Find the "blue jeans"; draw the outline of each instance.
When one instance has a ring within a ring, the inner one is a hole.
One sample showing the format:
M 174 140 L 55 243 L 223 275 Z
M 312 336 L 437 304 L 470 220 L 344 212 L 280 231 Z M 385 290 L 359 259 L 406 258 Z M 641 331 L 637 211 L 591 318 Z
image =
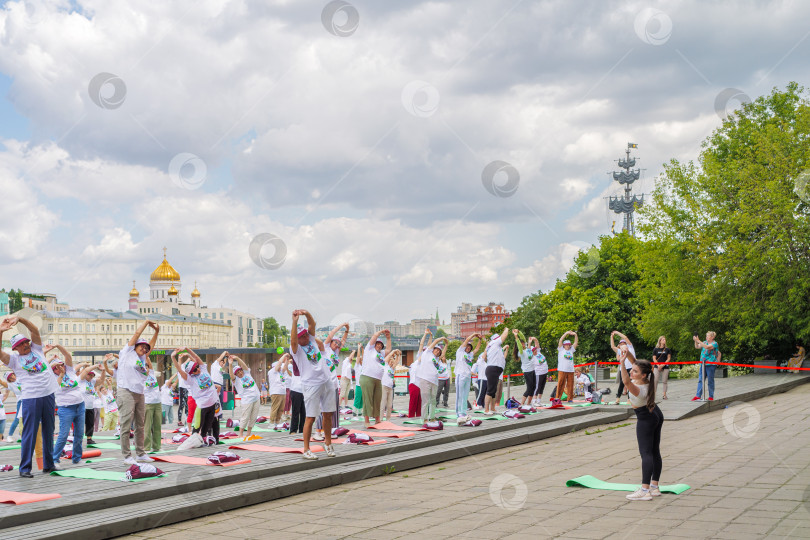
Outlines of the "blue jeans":
M 52 455 L 53 449 L 53 441 L 55 398 L 54 393 L 43 397 L 20 400 L 23 404 L 22 420 L 23 424 L 21 450 L 21 459 L 19 473 L 31 473 L 33 455 L 37 436 L 41 424 L 42 437 L 43 465 L 46 470 L 53 469 L 54 464 Z
M 53 459 L 54 463 L 59 463 L 61 453 L 67 441 L 71 426 L 73 424 L 73 453 L 72 462 L 75 464 L 81 462 L 82 452 L 82 443 L 84 435 L 85 419 L 85 404 L 82 402 L 78 404 L 66 406 L 61 406 L 58 408 L 59 426 L 59 432 L 57 440 L 53 448 Z
M 12 437 L 19 423 L 19 419 L 18 415 L 15 414 L 14 419 L 11 424 L 10 427 L 9 431 L 8 436 L 10 439 Z
M 456 413 L 458 417 L 466 416 L 467 410 L 467 399 L 469 395 L 471 384 L 471 376 L 456 377 Z
M 702 366 L 705 371 L 707 379 L 708 393 L 710 398 L 713 398 L 715 385 L 714 378 L 715 371 L 717 366 L 713 364 L 703 364 Z M 702 396 L 703 380 L 703 373 L 699 365 L 699 376 L 696 396 L 700 398 Z
M 2 436 L 5 432 L 5 428 L 6 420 L 7 419 L 3 418 L 1 419 L 0 420 L 0 439 L 2 439 Z

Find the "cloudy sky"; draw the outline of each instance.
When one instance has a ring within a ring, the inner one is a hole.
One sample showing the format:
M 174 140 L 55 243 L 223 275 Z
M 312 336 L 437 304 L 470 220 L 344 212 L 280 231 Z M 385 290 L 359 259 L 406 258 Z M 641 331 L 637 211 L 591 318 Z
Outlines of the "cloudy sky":
M 0 191 L 4 207 L 0 237 L 0 287 L 55 293 L 73 306 L 124 309 L 132 280 L 146 294 L 149 274 L 161 262 L 164 245 L 183 282 L 184 301 L 196 281 L 208 306 L 229 306 L 286 321 L 292 308 L 307 307 L 323 323 L 349 317 L 378 321 L 426 316 L 438 309 L 445 320 L 460 302 L 504 301 L 511 309 L 527 294 L 550 287 L 567 270 L 575 253 L 609 231 L 615 215 L 607 211 L 605 197 L 619 191 L 609 174 L 629 141 L 637 143 L 643 178 L 636 190 L 649 192 L 665 161 L 695 159 L 703 139 L 738 105 L 794 80 L 808 85 L 810 2 L 693 2 L 545 1 L 463 2 L 187 1 L 157 2 L 25 0 L 0 3 Z

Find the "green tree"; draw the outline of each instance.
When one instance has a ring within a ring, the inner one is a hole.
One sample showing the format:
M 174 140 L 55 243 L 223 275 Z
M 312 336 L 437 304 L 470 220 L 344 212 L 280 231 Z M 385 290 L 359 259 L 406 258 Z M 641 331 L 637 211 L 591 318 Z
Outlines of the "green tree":
M 808 181 L 810 162 L 810 106 L 803 88 L 791 82 L 784 91 L 774 89 L 770 95 L 760 97 L 726 120 L 704 143 L 697 164 L 671 161 L 657 182 L 650 204 L 641 210 L 641 231 L 652 249 L 638 255 L 644 269 L 644 307 L 641 328 L 649 340 L 661 333 L 671 333 L 687 347 L 692 331 L 715 330 L 726 357 L 750 358 L 765 352 L 782 356 L 791 352 L 796 343 L 810 339 L 810 310 L 806 309 L 810 291 L 810 187 Z
M 289 343 L 289 334 L 287 328 L 278 323 L 275 318 L 270 317 L 263 320 L 263 344 L 266 346 L 283 346 Z
M 20 289 L 16 290 L 12 289 L 9 292 L 9 307 L 10 313 L 14 313 L 23 309 L 22 291 Z

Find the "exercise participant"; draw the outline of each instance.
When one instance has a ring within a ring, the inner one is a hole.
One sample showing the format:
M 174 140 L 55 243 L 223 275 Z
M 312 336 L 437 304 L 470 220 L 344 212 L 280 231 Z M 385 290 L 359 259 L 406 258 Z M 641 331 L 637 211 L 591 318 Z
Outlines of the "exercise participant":
M 129 466 L 139 462 L 150 462 L 155 461 L 146 454 L 144 445 L 145 441 L 145 406 L 144 395 L 145 383 L 148 373 L 153 368 L 148 356 L 150 351 L 154 348 L 159 332 L 159 325 L 149 320 L 145 320 L 140 325 L 127 344 L 119 353 L 118 367 L 115 373 L 117 388 L 117 400 L 120 424 L 122 428 L 120 436 L 120 445 L 125 464 Z M 133 460 L 131 453 L 131 444 L 128 434 L 133 421 L 135 426 L 135 436 L 136 456 Z M 141 337 L 147 326 L 155 331 L 150 341 Z
M 205 364 L 193 350 L 186 348 L 186 353 L 181 356 L 182 365 L 178 363 L 175 354 L 172 355 L 172 361 L 177 372 L 188 382 L 191 395 L 200 411 L 200 427 L 192 429 L 192 433 L 199 433 L 208 446 L 206 438 L 212 434 L 216 442 L 213 444 L 218 444 L 219 440 L 220 427 L 216 417 L 217 408 L 219 404 L 216 393 L 216 388 Z M 178 353 L 182 349 L 176 349 L 173 353 Z
M 271 425 L 275 426 L 280 423 L 282 415 L 282 411 L 285 401 L 288 378 L 288 364 L 291 358 L 289 353 L 285 353 L 280 359 L 272 364 L 268 374 L 270 384 L 269 389 L 271 407 L 269 420 Z
M 630 357 L 632 367 L 629 373 L 623 361 L 620 365 L 621 376 L 628 389 L 628 401 L 635 411 L 637 419 L 636 434 L 642 462 L 642 485 L 634 493 L 625 496 L 628 500 L 639 501 L 649 501 L 654 497 L 660 495 L 659 481 L 662 470 L 662 459 L 660 449 L 661 433 L 664 420 L 664 416 L 655 402 L 655 389 L 654 376 L 650 362 L 635 358 L 629 350 L 623 350 L 622 360 L 626 357 Z
M 355 387 L 355 395 L 353 405 L 355 416 L 361 416 L 363 408 L 363 400 L 362 389 L 360 383 L 362 374 L 363 352 L 362 344 L 358 343 L 357 353 L 354 373 L 355 381 L 354 383 Z
M 411 418 L 421 416 L 422 401 L 421 400 L 421 391 L 417 374 L 419 367 L 421 356 L 424 352 L 424 345 L 428 335 L 432 335 L 429 329 L 426 329 L 420 341 L 419 346 L 414 355 L 414 360 L 408 368 L 408 384 L 409 402 L 408 417 Z
M 440 400 L 442 402 L 442 406 L 447 409 L 448 405 L 449 391 L 449 384 L 451 373 L 448 364 L 445 360 L 445 356 L 443 356 L 439 359 L 438 376 L 438 384 L 436 398 L 436 407 L 438 408 Z
M 421 393 L 422 411 L 422 423 L 435 420 L 436 399 L 436 394 L 438 386 L 438 371 L 440 364 L 440 359 L 444 358 L 446 344 L 448 340 L 444 336 L 434 340 L 427 348 L 421 357 L 417 376 Z
M 629 358 L 635 358 L 636 353 L 634 347 L 628 338 L 623 334 L 617 331 L 612 331 L 610 338 L 610 346 L 616 353 L 618 362 L 623 362 L 625 367 L 629 371 L 632 367 L 632 360 Z M 619 404 L 625 387 L 623 379 L 621 377 L 617 377 L 619 380 L 619 384 L 615 404 Z M 614 338 L 617 334 L 620 338 L 618 346 L 614 344 Z M 629 355 L 623 354 L 628 350 L 631 354 Z M 624 360 L 619 360 L 620 356 Z
M 172 407 L 173 409 L 173 395 L 177 387 L 175 380 L 179 375 L 176 373 L 162 385 L 160 390 L 162 415 L 161 424 L 172 422 L 173 415 Z
M 162 411 L 160 386 L 157 379 L 154 369 L 150 369 L 144 383 L 144 403 L 145 415 L 144 426 L 145 436 L 144 447 L 147 452 L 159 452 L 161 448 L 162 437 L 161 426 L 161 417 Z
M 480 334 L 474 333 L 468 336 L 456 352 L 455 369 L 456 406 L 455 407 L 457 418 L 467 417 L 467 400 L 470 391 L 472 371 L 475 355 L 480 347 L 482 340 Z M 473 340 L 477 338 L 474 347 Z
M 53 448 L 53 461 L 56 467 L 60 461 L 60 457 L 68 438 L 72 425 L 73 429 L 73 445 L 72 460 L 73 464 L 78 464 L 82 457 L 85 420 L 84 385 L 90 372 L 86 370 L 81 377 L 77 376 L 73 366 L 72 356 L 62 345 L 46 345 L 42 350 L 46 354 L 57 348 L 64 358 L 56 356 L 50 363 L 50 367 L 57 379 L 58 389 L 55 393 L 55 399 L 59 421 L 59 433 Z
M 485 372 L 487 367 L 486 358 L 486 349 L 477 358 L 477 360 L 471 370 L 476 376 L 477 394 L 474 410 L 478 410 L 484 407 L 487 390 L 487 384 Z M 481 340 L 483 342 L 483 336 Z
M 517 329 L 512 330 L 517 346 L 518 356 L 521 362 L 521 367 L 526 385 L 526 389 L 521 400 L 521 404 L 525 405 L 529 400 L 533 398 L 536 392 L 536 378 L 534 368 L 534 355 L 525 338 L 521 332 Z
M 6 389 L 6 393 L 11 392 L 15 394 L 16 400 L 16 413 L 9 429 L 8 435 L 5 439 L 5 441 L 10 443 L 14 441 L 13 435 L 22 417 L 22 388 L 16 378 L 16 376 L 13 371 L 9 371 L 0 376 L 0 385 Z M 0 439 L 4 437 L 4 432 L 0 432 Z
M 572 331 L 568 331 L 560 337 L 558 344 L 558 381 L 556 399 L 562 399 L 563 393 L 566 393 L 568 402 L 573 402 L 574 384 L 574 356 L 578 343 L 578 336 L 576 332 Z M 574 335 L 573 345 L 570 340 L 564 338 L 569 335 Z
M 386 364 L 384 368 L 384 374 L 381 381 L 383 389 L 383 394 L 381 404 L 381 413 L 385 421 L 389 420 L 391 416 L 393 408 L 394 388 L 395 382 L 394 380 L 396 368 L 401 362 L 401 350 L 395 349 L 386 356 L 385 360 Z
M 374 418 L 376 423 L 380 423 L 380 407 L 382 399 L 382 385 L 381 380 L 383 376 L 385 363 L 385 350 L 391 351 L 392 347 L 390 331 L 386 329 L 375 333 L 367 344 L 363 352 L 362 371 L 360 382 L 363 398 L 363 412 L 365 427 L 370 427 L 370 417 Z M 387 346 L 380 337 L 383 333 L 387 339 Z
M 344 359 L 341 365 L 340 392 L 340 404 L 348 408 L 348 398 L 350 390 L 352 387 L 352 372 L 354 367 L 356 351 L 351 351 L 350 355 Z
M 239 427 L 239 436 L 245 441 L 260 439 L 260 437 L 252 435 L 252 431 L 259 413 L 260 397 L 259 391 L 254 379 L 251 375 L 251 371 L 242 359 L 236 356 L 228 355 L 228 371 L 235 388 L 240 398 L 241 413 Z
M 669 364 L 673 355 L 671 349 L 667 347 L 666 339 L 663 335 L 658 338 L 656 347 L 652 350 L 653 361 L 657 364 L 654 369 L 656 381 L 656 392 L 660 380 L 663 382 L 663 392 L 662 399 L 667 400 L 667 391 L 668 377 L 670 368 Z
M 503 347 L 503 342 L 507 337 L 509 329 L 505 327 L 501 334 L 493 334 L 486 348 L 487 367 L 485 373 L 487 384 L 485 403 L 485 414 L 495 414 L 495 409 L 497 405 L 496 396 L 501 378 L 505 368 L 505 357 Z
M 324 342 L 324 359 L 329 377 L 335 389 L 335 411 L 332 415 L 332 426 L 336 427 L 338 423 L 337 413 L 339 406 L 339 401 L 340 383 L 337 376 L 338 372 L 337 370 L 339 363 L 339 352 L 345 345 L 349 330 L 349 323 L 344 323 L 331 330 Z M 315 427 L 318 434 L 315 440 L 324 440 L 323 429 L 323 413 L 316 418 Z M 336 335 L 341 328 L 346 328 L 341 338 L 337 338 Z
M 542 405 L 542 397 L 547 379 L 548 371 L 548 365 L 545 356 L 541 353 L 538 340 L 534 337 L 529 338 L 529 343 L 534 345 L 532 346 L 533 360 L 533 365 L 536 379 L 535 386 L 535 395 L 532 401 L 533 405 Z
M 315 337 L 316 325 L 313 317 L 307 310 L 299 309 L 292 312 L 291 341 L 290 348 L 294 373 L 301 377 L 306 417 L 304 424 L 304 448 L 303 459 L 314 460 L 319 458 L 310 449 L 310 443 L 314 421 L 317 416 L 324 412 L 323 425 L 325 437 L 325 449 L 328 457 L 336 456 L 331 440 L 332 414 L 336 409 L 334 385 L 330 378 L 329 369 L 323 360 L 324 344 Z M 303 314 L 306 318 L 309 326 L 298 328 L 298 319 Z
M 700 358 L 701 364 L 699 367 L 699 376 L 697 390 L 696 394 L 692 401 L 700 399 L 702 395 L 704 372 L 707 382 L 709 395 L 708 400 L 713 401 L 715 385 L 714 376 L 717 365 L 707 363 L 710 362 L 720 362 L 720 353 L 716 340 L 716 333 L 712 331 L 708 331 L 704 342 L 700 341 L 697 335 L 693 336 L 695 348 L 702 349 Z
M 0 361 L 13 371 L 22 388 L 22 419 L 23 423 L 21 453 L 19 471 L 20 477 L 31 478 L 32 461 L 37 435 L 42 424 L 42 439 L 44 466 L 43 472 L 47 474 L 58 469 L 53 460 L 53 433 L 54 427 L 55 393 L 58 388 L 57 380 L 52 370 L 47 365 L 38 328 L 27 319 L 10 316 L 0 323 L 0 343 L 2 339 L 2 334 L 20 323 L 30 331 L 31 339 L 21 334 L 13 335 L 10 341 L 12 353 L 8 354 L 0 348 Z

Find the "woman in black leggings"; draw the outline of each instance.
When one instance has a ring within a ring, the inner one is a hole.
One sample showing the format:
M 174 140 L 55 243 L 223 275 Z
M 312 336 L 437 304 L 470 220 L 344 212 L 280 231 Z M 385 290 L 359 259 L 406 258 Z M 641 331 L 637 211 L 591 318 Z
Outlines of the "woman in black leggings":
M 628 399 L 637 416 L 637 425 L 636 432 L 639 449 L 642 460 L 642 486 L 633 493 L 626 496 L 628 500 L 648 501 L 661 494 L 658 486 L 662 468 L 662 459 L 660 451 L 661 434 L 664 418 L 661 411 L 655 402 L 655 381 L 652 366 L 648 360 L 634 359 L 629 351 L 624 351 L 619 359 L 622 379 L 628 390 Z M 634 363 L 629 373 L 623 362 L 626 356 Z

